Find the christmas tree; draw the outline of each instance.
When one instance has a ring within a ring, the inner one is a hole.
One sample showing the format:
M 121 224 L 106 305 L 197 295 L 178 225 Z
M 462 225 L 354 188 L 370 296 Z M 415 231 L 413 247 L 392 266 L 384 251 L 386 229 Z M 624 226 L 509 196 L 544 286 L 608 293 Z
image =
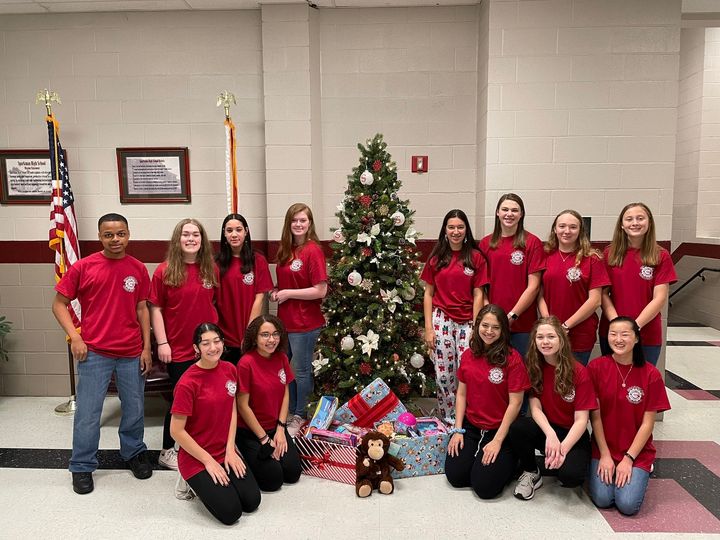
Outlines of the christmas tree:
M 377 377 L 381 377 L 401 399 L 430 393 L 434 384 L 431 364 L 425 361 L 426 350 L 420 335 L 422 324 L 422 288 L 419 280 L 420 256 L 415 245 L 417 233 L 412 226 L 413 211 L 409 209 L 408 200 L 401 200 L 398 195 L 401 184 L 382 135 L 378 134 L 364 145 L 358 144 L 360 153 L 359 164 L 348 177 L 348 186 L 337 213 L 340 225 L 333 233 L 333 253 L 329 268 L 329 291 L 323 305 L 328 324 L 320 336 L 317 356 L 314 365 L 318 393 L 336 395 L 341 401 L 349 399 Z

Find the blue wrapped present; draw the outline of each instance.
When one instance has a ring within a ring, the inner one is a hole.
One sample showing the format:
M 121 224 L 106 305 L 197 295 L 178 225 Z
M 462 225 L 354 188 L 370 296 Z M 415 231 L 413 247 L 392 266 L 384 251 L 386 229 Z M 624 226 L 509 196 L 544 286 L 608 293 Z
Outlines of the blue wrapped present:
M 405 407 L 382 379 L 377 378 L 360 392 L 337 410 L 334 417 L 334 421 L 344 424 L 348 423 L 367 428 L 372 428 L 376 422 L 383 420 L 396 420 L 399 415 L 407 411 Z

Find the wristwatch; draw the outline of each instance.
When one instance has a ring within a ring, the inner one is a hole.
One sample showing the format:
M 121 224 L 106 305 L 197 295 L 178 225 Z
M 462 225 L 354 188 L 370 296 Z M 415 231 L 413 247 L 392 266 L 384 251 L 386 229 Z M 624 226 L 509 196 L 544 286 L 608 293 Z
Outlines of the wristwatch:
M 517 314 L 511 311 L 511 312 L 508 313 L 508 317 L 513 321 L 518 319 L 519 317 Z

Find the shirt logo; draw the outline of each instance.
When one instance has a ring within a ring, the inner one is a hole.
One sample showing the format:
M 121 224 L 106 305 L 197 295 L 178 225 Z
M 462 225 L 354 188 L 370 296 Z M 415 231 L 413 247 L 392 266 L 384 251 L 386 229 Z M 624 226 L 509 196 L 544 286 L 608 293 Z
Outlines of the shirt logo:
M 489 381 L 495 384 L 499 384 L 503 382 L 504 378 L 504 374 L 503 369 L 496 367 L 490 369 L 488 377 Z
M 252 285 L 254 282 L 254 273 L 251 271 L 243 276 L 243 283 L 246 285 Z
M 468 276 L 473 276 L 475 275 L 475 271 L 471 268 L 467 267 L 464 267 L 464 274 Z
M 641 266 L 640 268 L 640 272 L 639 274 L 641 278 L 648 281 L 653 279 L 654 273 L 654 268 L 649 266 Z
M 517 250 L 512 252 L 510 256 L 510 260 L 513 265 L 521 265 L 524 261 L 525 257 L 524 252 L 520 250 Z
M 225 383 L 225 387 L 229 396 L 234 397 L 236 394 L 237 387 L 237 383 L 235 381 L 229 380 Z
M 574 386 L 569 393 L 563 396 L 562 397 L 563 400 L 568 403 L 573 403 L 575 399 L 576 395 L 576 392 Z
M 208 289 L 212 289 L 213 287 L 212 283 L 209 282 L 205 280 L 203 280 L 202 283 L 203 288 Z
M 290 269 L 295 272 L 299 271 L 302 268 L 303 264 L 301 260 L 299 259 L 294 259 L 290 265 Z
M 281 368 L 278 372 L 278 376 L 280 381 L 284 386 L 287 382 L 287 379 L 286 374 L 284 368 Z
M 128 276 L 123 279 L 123 286 L 124 290 L 131 293 L 134 291 L 138 284 L 138 280 L 133 276 Z
M 630 403 L 635 405 L 641 403 L 644 397 L 644 393 L 642 389 L 638 386 L 631 386 L 627 391 L 627 398 Z
M 579 267 L 574 266 L 567 269 L 566 276 L 568 281 L 572 283 L 580 280 L 582 276 L 582 273 Z

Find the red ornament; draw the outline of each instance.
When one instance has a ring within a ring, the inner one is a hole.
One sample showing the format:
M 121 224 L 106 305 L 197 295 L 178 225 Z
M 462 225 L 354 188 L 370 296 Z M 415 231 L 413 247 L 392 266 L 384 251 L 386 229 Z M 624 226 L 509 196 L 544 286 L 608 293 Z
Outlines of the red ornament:
M 372 255 L 372 249 L 371 249 L 368 247 L 363 247 L 361 251 L 361 253 L 364 257 L 368 257 Z
M 382 164 L 380 160 L 375 160 L 373 164 L 373 169 L 376 173 L 377 172 L 381 169 L 382 165 Z
M 405 395 L 409 394 L 410 390 L 410 386 L 406 383 L 403 383 L 398 386 L 398 390 L 401 395 Z
M 392 358 L 394 362 L 398 362 L 400 357 L 399 356 L 397 353 L 393 353 Z
M 369 207 L 372 201 L 372 197 L 368 195 L 364 195 L 358 198 L 361 205 L 367 208 Z
M 371 365 L 365 362 L 364 362 L 360 364 L 360 368 L 359 369 L 361 374 L 365 375 L 369 375 L 372 371 L 372 369 Z

